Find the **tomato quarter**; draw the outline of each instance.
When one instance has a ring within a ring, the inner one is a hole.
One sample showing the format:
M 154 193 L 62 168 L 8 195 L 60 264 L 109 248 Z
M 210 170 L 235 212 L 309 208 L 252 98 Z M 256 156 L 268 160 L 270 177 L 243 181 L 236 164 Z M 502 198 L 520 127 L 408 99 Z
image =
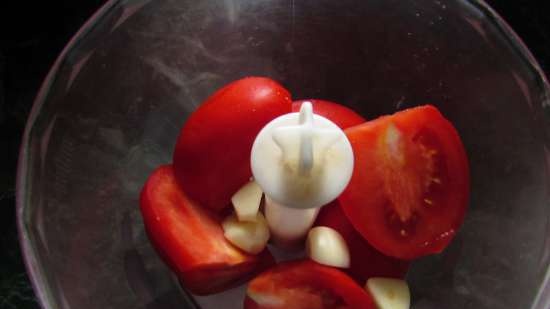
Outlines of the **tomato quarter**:
M 344 273 L 334 268 L 321 265 L 309 260 L 282 263 L 261 274 L 250 282 L 247 291 L 247 296 L 244 303 L 244 309 L 372 309 L 376 308 L 370 294 Z
M 350 267 L 343 270 L 356 280 L 360 284 L 365 284 L 366 280 L 372 277 L 387 277 L 403 279 L 409 267 L 409 262 L 384 255 L 370 245 L 353 227 L 343 212 L 337 200 L 328 205 L 324 206 L 319 213 L 315 226 L 324 226 L 332 228 L 340 233 L 346 242 L 350 253 Z
M 283 114 L 291 113 L 291 100 L 289 92 L 280 85 L 271 79 L 258 77 L 249 77 L 230 83 L 216 92 L 202 104 L 189 118 L 184 125 L 177 140 L 173 158 L 174 169 L 177 179 L 184 188 L 189 197 L 197 201 L 201 205 L 217 211 L 222 209 L 229 205 L 231 196 L 251 178 L 250 161 L 250 153 L 255 137 L 264 126 L 273 119 Z
M 200 295 L 214 293 L 234 286 L 243 282 L 255 273 L 269 266 L 274 262 L 270 253 L 266 250 L 259 255 L 250 255 L 243 252 L 232 245 L 226 240 L 218 218 L 189 199 L 176 183 L 172 166 L 166 165 L 158 168 L 148 179 L 141 193 L 140 200 L 140 206 L 147 235 L 159 254 L 178 276 L 184 286 L 192 292 Z
M 404 259 L 411 259 L 430 254 L 439 253 L 448 245 L 462 223 L 469 198 L 469 171 L 466 155 L 461 141 L 454 127 L 432 106 L 422 106 L 399 112 L 393 115 L 379 118 L 361 125 L 349 128 L 345 132 L 353 147 L 355 158 L 354 172 L 350 183 L 339 199 L 345 214 L 358 232 L 373 246 L 384 254 Z

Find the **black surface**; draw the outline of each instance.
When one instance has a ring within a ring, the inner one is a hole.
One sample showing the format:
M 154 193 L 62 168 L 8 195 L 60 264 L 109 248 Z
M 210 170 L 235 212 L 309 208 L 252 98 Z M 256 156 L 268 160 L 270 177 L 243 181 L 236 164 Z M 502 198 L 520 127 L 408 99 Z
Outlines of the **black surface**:
M 3 33 L 0 37 L 0 223 L 0 309 L 9 308 L 39 308 L 25 272 L 18 245 L 15 217 L 15 178 L 18 149 L 26 118 L 37 90 L 51 65 L 65 44 L 85 21 L 104 1 L 100 0 L 55 0 L 41 2 L 35 1 L 18 3 L 16 8 L 0 9 L 0 20 L 10 22 L 2 26 Z M 546 72 L 550 72 L 550 20 L 547 16 L 547 12 L 534 1 L 529 0 L 503 1 L 487 1 L 500 13 L 525 42 Z
M 3 23 L 0 38 L 0 209 L 0 309 L 29 309 L 39 308 L 26 274 L 19 248 L 15 219 L 15 178 L 17 159 L 21 135 L 35 95 L 49 68 L 68 40 L 105 0 L 53 0 L 51 1 L 11 1 L 9 9 L 4 9 L 5 1 L 0 9 L 0 19 Z

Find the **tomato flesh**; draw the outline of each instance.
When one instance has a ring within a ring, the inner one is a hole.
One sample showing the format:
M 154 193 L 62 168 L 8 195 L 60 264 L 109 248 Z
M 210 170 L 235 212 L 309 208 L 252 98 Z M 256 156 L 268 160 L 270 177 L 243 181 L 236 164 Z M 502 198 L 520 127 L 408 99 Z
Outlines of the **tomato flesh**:
M 248 182 L 252 174 L 250 168 L 250 152 L 256 136 L 263 127 L 274 118 L 291 111 L 291 101 L 289 92 L 280 85 L 271 79 L 258 77 L 249 77 L 231 83 L 217 91 L 193 112 L 182 128 L 176 144 L 173 159 L 175 173 L 178 180 L 190 198 L 197 201 L 201 205 L 217 212 L 230 205 L 230 198 L 238 189 Z
M 316 99 L 309 99 L 305 100 L 300 100 L 292 102 L 292 112 L 299 112 L 301 105 L 305 102 L 312 102 L 313 112 L 330 120 L 336 124 L 339 128 L 343 129 L 364 123 L 366 120 L 361 116 L 354 111 L 340 104 L 329 101 Z
M 346 242 L 350 255 L 350 268 L 342 269 L 360 284 L 364 284 L 366 280 L 372 277 L 386 277 L 403 279 L 409 267 L 409 262 L 384 255 L 370 245 L 353 227 L 342 210 L 338 200 L 336 200 L 322 208 L 316 221 L 315 226 L 324 226 L 329 227 L 339 232 Z
M 462 143 L 454 127 L 432 106 L 421 106 L 396 113 L 350 128 L 345 131 L 354 151 L 355 159 L 354 172 L 350 183 L 339 199 L 345 213 L 356 230 L 373 246 L 384 254 L 403 259 L 410 259 L 441 252 L 451 241 L 463 220 L 469 196 L 469 173 L 467 160 Z
M 148 179 L 141 193 L 140 200 L 140 207 L 147 235 L 159 254 L 177 275 L 187 289 L 196 294 L 202 295 L 214 293 L 235 286 L 273 263 L 273 258 L 267 250 L 257 256 L 247 254 L 230 244 L 225 238 L 218 218 L 189 199 L 176 182 L 172 166 L 166 165 L 158 168 Z
M 282 263 L 261 274 L 250 282 L 247 291 L 247 296 L 244 303 L 244 309 L 251 309 L 258 308 L 265 309 L 329 309 L 343 308 L 356 309 L 375 309 L 371 295 L 344 273 L 337 269 L 318 264 L 310 260 L 302 260 Z

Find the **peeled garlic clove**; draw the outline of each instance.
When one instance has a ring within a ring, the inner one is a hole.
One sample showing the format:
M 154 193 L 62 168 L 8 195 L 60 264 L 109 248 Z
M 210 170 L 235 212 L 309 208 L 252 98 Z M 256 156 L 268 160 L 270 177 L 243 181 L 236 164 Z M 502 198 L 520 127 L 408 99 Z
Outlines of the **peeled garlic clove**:
M 246 252 L 253 254 L 259 254 L 266 246 L 270 236 L 269 228 L 268 228 L 267 223 L 263 215 L 258 212 L 254 221 L 249 222 L 243 221 L 239 221 L 236 216 L 232 215 L 226 218 L 222 223 L 225 238 L 229 240 L 232 244 Z
M 371 278 L 367 280 L 366 288 L 372 296 L 378 308 L 379 309 L 410 309 L 410 293 L 408 285 L 404 280 L 389 278 Z
M 239 221 L 252 221 L 256 220 L 256 216 L 258 212 L 260 205 L 263 192 L 259 185 L 254 181 L 250 181 L 240 189 L 232 196 L 231 201 L 232 203 Z
M 306 244 L 307 253 L 310 258 L 318 263 L 330 266 L 342 268 L 348 268 L 350 264 L 350 257 L 349 250 L 345 241 L 338 231 L 328 227 L 320 226 L 313 228 L 309 231 Z

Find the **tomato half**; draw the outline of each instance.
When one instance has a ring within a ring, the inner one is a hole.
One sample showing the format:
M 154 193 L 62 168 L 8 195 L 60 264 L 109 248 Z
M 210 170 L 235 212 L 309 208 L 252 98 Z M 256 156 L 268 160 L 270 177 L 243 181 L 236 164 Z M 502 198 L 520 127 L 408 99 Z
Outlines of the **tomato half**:
M 358 232 L 373 246 L 384 254 L 404 259 L 411 259 L 430 254 L 439 253 L 449 244 L 463 221 L 469 197 L 469 172 L 466 154 L 458 134 L 450 122 L 446 120 L 434 106 L 422 106 L 399 112 L 390 116 L 386 116 L 346 130 L 346 134 L 351 143 L 355 157 L 354 171 L 350 183 L 339 199 L 345 214 Z
M 354 111 L 340 104 L 328 101 L 315 99 L 310 99 L 306 100 L 299 100 L 292 103 L 292 112 L 299 112 L 301 106 L 304 102 L 308 101 L 312 103 L 313 111 L 314 113 L 324 117 L 332 121 L 339 127 L 343 129 L 364 123 L 366 120 L 361 116 Z
M 201 295 L 215 293 L 237 285 L 274 263 L 273 256 L 266 250 L 257 256 L 247 254 L 230 244 L 225 238 L 218 218 L 189 199 L 176 182 L 172 166 L 166 165 L 158 168 L 148 179 L 141 193 L 140 200 L 140 207 L 147 235 L 159 254 L 177 275 L 185 287 L 193 293 Z
M 374 309 L 375 305 L 370 294 L 344 273 L 337 269 L 319 264 L 309 260 L 282 263 L 261 274 L 249 283 L 244 304 L 244 309 L 342 309 L 346 308 L 353 309 Z
M 202 205 L 216 211 L 220 210 L 229 205 L 231 196 L 241 187 L 248 182 L 252 174 L 250 168 L 250 152 L 256 136 L 261 129 L 274 118 L 291 111 L 291 100 L 289 92 L 276 82 L 267 78 L 249 77 L 231 83 L 216 92 L 203 103 L 189 118 L 184 125 L 177 140 L 173 158 L 173 162 L 176 176 L 190 198 L 194 199 Z
M 332 228 L 340 233 L 346 242 L 350 253 L 350 267 L 343 270 L 356 280 L 360 284 L 365 284 L 366 280 L 372 277 L 386 277 L 403 279 L 409 267 L 409 261 L 401 260 L 384 255 L 371 246 L 353 227 L 342 210 L 337 200 L 322 208 L 317 218 L 315 226 L 324 226 Z

